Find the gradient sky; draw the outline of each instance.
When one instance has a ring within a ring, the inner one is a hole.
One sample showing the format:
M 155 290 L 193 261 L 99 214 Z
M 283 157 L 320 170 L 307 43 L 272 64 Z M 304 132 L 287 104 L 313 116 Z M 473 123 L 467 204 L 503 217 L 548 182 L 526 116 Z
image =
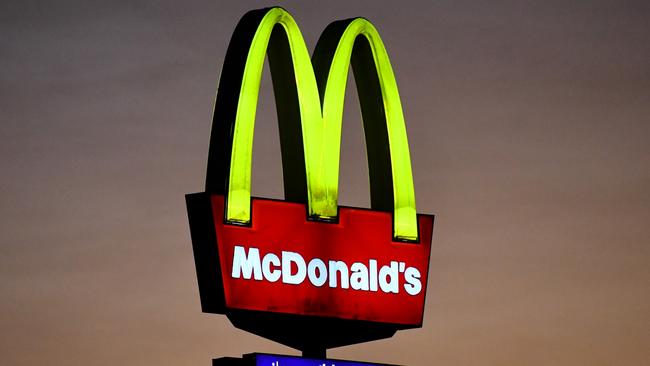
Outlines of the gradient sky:
M 3 365 L 210 365 L 210 358 L 259 351 L 296 354 L 293 350 L 235 329 L 224 316 L 201 313 L 183 194 L 203 190 L 213 101 L 225 51 L 237 20 L 248 10 L 278 3 L 294 15 L 311 50 L 324 27 L 334 20 L 364 15 L 376 24 L 392 57 L 409 133 L 419 211 L 437 214 L 424 327 L 399 333 L 392 339 L 329 351 L 332 357 L 415 365 L 650 365 L 650 6 L 648 1 L 439 1 L 421 2 L 373 1 L 231 1 L 1 1 L 0 8 L 0 353 Z M 282 197 L 279 145 L 270 77 L 264 74 L 254 152 L 253 194 L 266 197 Z M 367 173 L 358 105 L 352 79 L 345 112 L 341 175 L 340 204 L 368 207 Z

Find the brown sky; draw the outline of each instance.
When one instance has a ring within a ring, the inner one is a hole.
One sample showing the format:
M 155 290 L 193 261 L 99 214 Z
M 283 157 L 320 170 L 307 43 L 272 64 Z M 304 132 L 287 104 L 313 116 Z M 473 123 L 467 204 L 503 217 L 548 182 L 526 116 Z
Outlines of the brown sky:
M 421 2 L 299 1 L 279 3 L 295 15 L 310 48 L 329 21 L 363 15 L 375 23 L 387 45 L 400 87 L 410 139 L 419 211 L 437 214 L 424 328 L 400 333 L 392 339 L 330 351 L 334 357 L 414 365 L 650 365 L 650 7 L 648 1 L 445 1 Z M 237 20 L 247 10 L 273 4 L 269 2 L 168 1 L 164 2 L 1 1 L 0 10 L 0 365 L 210 365 L 210 358 L 259 351 L 296 354 L 291 350 L 234 329 L 223 316 L 201 314 L 183 195 L 203 189 L 213 99 L 228 41 Z M 282 196 L 280 158 L 269 74 L 264 76 L 255 145 L 254 194 L 267 197 Z M 369 201 L 358 103 L 350 91 L 344 128 L 340 204 L 367 206 Z

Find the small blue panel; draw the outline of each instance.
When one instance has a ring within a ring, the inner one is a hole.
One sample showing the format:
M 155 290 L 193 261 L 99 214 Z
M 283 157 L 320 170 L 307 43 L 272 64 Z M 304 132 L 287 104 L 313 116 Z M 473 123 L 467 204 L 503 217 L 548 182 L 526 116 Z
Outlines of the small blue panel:
M 317 359 L 312 359 L 297 357 L 275 355 L 263 354 L 256 354 L 255 357 L 256 362 L 254 366 L 386 366 L 386 365 L 352 361 Z

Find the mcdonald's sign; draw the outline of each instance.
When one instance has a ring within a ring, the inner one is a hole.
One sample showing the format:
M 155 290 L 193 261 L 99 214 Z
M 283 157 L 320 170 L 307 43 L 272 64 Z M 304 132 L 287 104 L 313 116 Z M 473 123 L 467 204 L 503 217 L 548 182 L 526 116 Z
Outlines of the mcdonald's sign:
M 294 18 L 282 8 L 274 7 L 252 11 L 244 15 L 235 29 L 225 58 L 216 99 L 210 144 L 205 192 L 186 196 L 202 308 L 204 312 L 225 314 L 235 326 L 301 350 L 335 347 L 392 336 L 398 330 L 422 326 L 433 225 L 433 215 L 417 214 L 407 136 L 399 93 L 387 52 L 376 28 L 367 19 L 357 18 L 333 22 L 323 32 L 311 58 Z M 285 200 L 251 198 L 251 164 L 256 107 L 265 57 L 270 65 L 279 123 Z M 355 78 L 362 112 L 370 176 L 371 209 L 338 206 L 338 177 L 343 106 L 348 71 L 351 64 Z

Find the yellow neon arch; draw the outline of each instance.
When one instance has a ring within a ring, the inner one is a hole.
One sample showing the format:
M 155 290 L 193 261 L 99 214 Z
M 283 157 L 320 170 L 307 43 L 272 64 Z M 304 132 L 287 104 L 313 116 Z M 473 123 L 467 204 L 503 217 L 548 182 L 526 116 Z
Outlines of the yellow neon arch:
M 366 19 L 358 18 L 345 23 L 345 27 L 337 41 L 326 76 L 325 87 L 319 92 L 317 80 L 304 40 L 293 17 L 284 9 L 276 7 L 267 9 L 258 25 L 250 44 L 242 77 L 232 135 L 232 146 L 227 191 L 226 217 L 229 222 L 250 223 L 251 175 L 252 149 L 256 109 L 264 61 L 271 34 L 276 25 L 280 25 L 286 34 L 291 53 L 300 113 L 307 187 L 307 200 L 310 216 L 325 219 L 336 218 L 337 209 L 341 132 L 344 98 L 348 71 L 357 38 L 365 37 L 370 48 L 380 88 L 390 153 L 390 163 L 394 216 L 394 237 L 404 240 L 418 240 L 418 231 L 414 191 L 408 143 L 399 93 L 387 52 L 375 27 Z

